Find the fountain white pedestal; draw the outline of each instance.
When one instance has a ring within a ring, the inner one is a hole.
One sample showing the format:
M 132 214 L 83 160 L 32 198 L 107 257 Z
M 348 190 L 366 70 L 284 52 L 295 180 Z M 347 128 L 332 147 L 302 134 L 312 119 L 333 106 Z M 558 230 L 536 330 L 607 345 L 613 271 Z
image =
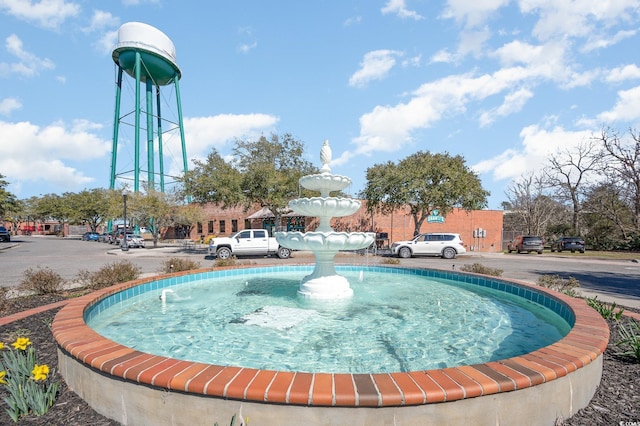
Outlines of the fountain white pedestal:
M 343 217 L 355 213 L 360 207 L 360 201 L 348 198 L 330 196 L 330 192 L 342 190 L 350 184 L 351 180 L 347 177 L 330 173 L 329 163 L 331 159 L 331 151 L 327 140 L 321 149 L 321 158 L 323 165 L 320 174 L 303 176 L 299 182 L 302 187 L 321 192 L 320 197 L 294 199 L 289 202 L 289 207 L 295 212 L 305 216 L 317 216 L 319 220 L 319 226 L 315 232 L 276 232 L 276 238 L 279 244 L 293 250 L 310 250 L 314 253 L 316 260 L 315 269 L 311 274 L 303 278 L 297 293 L 302 297 L 318 299 L 339 299 L 351 297 L 353 292 L 347 279 L 336 273 L 334 265 L 335 255 L 341 250 L 356 250 L 370 246 L 375 239 L 375 232 L 356 232 L 350 233 L 333 231 L 329 223 L 333 217 Z

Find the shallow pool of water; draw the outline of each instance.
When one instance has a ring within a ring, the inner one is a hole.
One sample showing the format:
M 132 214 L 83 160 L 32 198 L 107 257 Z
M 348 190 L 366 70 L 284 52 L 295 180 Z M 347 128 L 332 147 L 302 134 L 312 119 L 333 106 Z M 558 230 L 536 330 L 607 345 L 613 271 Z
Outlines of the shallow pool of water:
M 93 316 L 87 324 L 107 338 L 140 351 L 170 357 L 213 364 L 290 371 L 348 373 L 375 373 L 432 369 L 479 363 L 522 355 L 554 342 L 569 332 L 570 326 L 554 312 L 528 300 L 499 291 L 449 280 L 375 272 L 340 272 L 350 280 L 355 296 L 349 300 L 323 301 L 303 299 L 297 295 L 298 284 L 308 271 L 288 273 L 249 275 L 191 282 L 170 287 L 162 301 L 160 289 L 129 298 Z

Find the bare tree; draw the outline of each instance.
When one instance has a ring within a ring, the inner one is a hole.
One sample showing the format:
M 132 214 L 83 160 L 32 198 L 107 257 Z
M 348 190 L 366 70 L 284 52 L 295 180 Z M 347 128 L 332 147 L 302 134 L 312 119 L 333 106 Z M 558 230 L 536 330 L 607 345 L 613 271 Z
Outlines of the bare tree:
M 612 179 L 624 190 L 634 213 L 634 227 L 636 233 L 640 233 L 640 133 L 633 129 L 629 129 L 628 133 L 628 137 L 620 137 L 616 131 L 609 129 L 603 129 L 599 138 L 605 150 L 608 157 L 606 161 L 607 165 L 607 171 Z
M 547 185 L 555 189 L 557 196 L 561 202 L 571 204 L 572 211 L 571 226 L 574 233 L 580 234 L 579 224 L 585 190 L 589 183 L 589 176 L 602 169 L 602 156 L 599 145 L 596 141 L 590 140 L 581 142 L 573 149 L 560 150 L 549 158 L 549 165 L 544 170 Z
M 559 215 L 563 214 L 562 207 L 548 195 L 544 193 L 545 185 L 544 176 L 530 173 L 521 176 L 511 183 L 506 192 L 508 203 L 511 209 L 511 213 L 520 225 L 523 232 L 530 235 L 539 235 L 544 236 L 548 227 L 555 219 Z

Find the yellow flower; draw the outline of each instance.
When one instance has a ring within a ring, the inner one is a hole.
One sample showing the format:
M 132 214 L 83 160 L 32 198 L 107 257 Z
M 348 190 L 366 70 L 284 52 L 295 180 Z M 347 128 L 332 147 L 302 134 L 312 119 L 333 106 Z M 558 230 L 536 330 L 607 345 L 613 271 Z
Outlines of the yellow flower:
M 41 365 L 35 364 L 33 369 L 32 372 L 33 378 L 35 381 L 42 380 L 46 380 L 47 376 L 49 373 L 49 367 L 46 365 Z
M 15 349 L 26 350 L 26 346 L 31 345 L 30 339 L 27 337 L 20 337 L 16 339 L 16 340 L 12 345 Z
M 2 350 L 6 347 L 5 346 L 3 342 L 0 342 L 0 350 Z
M 6 371 L 0 371 L 0 384 L 6 384 L 5 378 L 6 374 Z

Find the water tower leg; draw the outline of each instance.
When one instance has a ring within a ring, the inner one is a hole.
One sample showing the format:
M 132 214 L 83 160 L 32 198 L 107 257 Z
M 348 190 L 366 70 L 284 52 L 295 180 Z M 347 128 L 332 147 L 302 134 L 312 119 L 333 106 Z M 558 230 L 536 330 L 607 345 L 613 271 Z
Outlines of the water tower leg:
M 155 177 L 154 170 L 155 160 L 154 156 L 153 135 L 154 128 L 153 119 L 153 84 L 151 78 L 147 77 L 146 82 L 146 110 L 147 142 L 147 181 L 149 190 L 155 190 Z
M 156 86 L 156 98 L 157 120 L 157 129 L 158 145 L 159 167 L 160 186 L 160 190 L 163 194 L 165 192 L 164 179 L 164 170 L 163 153 L 162 130 L 162 125 L 160 88 L 159 86 Z
M 134 167 L 134 192 L 138 194 L 139 190 L 140 152 L 140 116 L 141 112 L 140 105 L 140 93 L 141 71 L 142 62 L 140 53 L 136 51 L 135 64 L 135 77 L 136 83 L 135 106 L 135 120 Z
M 178 123 L 180 132 L 182 149 L 183 163 L 183 170 L 186 175 L 188 170 L 187 163 L 187 157 L 185 140 L 183 123 L 183 119 L 181 105 L 181 100 L 178 79 L 177 75 L 174 79 L 174 83 L 176 91 L 176 96 L 178 116 Z
M 117 149 L 117 145 L 119 134 L 120 111 L 121 95 L 122 78 L 123 74 L 123 69 L 118 66 L 118 72 L 116 90 L 116 100 L 114 122 L 112 145 L 111 172 L 109 189 L 115 189 L 116 173 Z

